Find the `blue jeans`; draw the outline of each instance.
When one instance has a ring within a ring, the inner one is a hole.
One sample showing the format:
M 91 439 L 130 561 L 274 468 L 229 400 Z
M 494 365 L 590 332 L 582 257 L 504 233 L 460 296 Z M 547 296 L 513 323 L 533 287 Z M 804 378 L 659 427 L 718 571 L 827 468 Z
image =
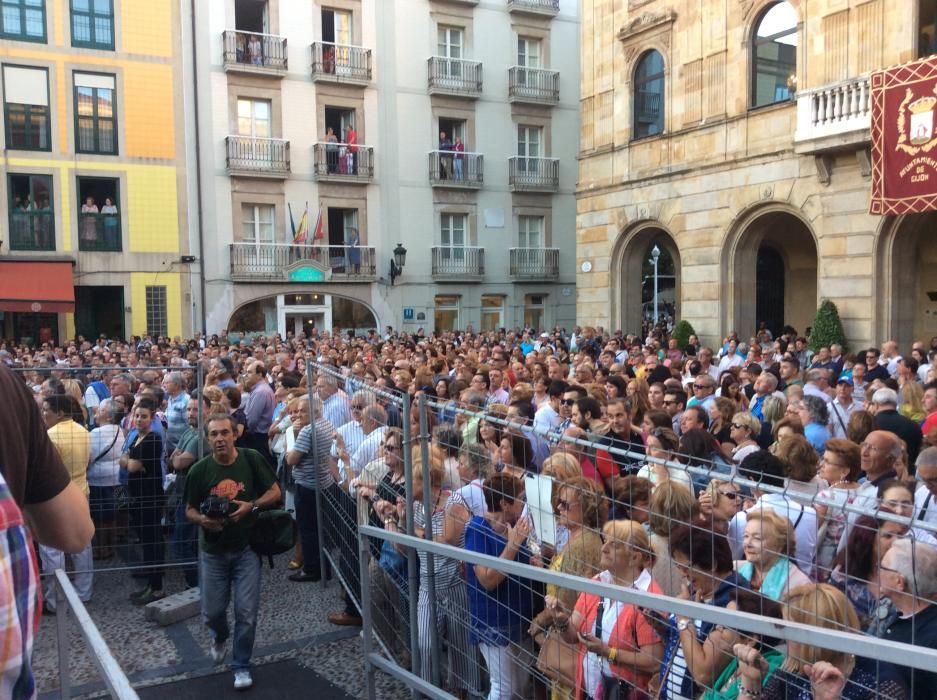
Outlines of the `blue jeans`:
M 227 616 L 227 610 L 233 588 L 235 625 L 231 669 L 236 670 L 249 668 L 254 642 L 260 597 L 261 565 L 260 559 L 249 546 L 240 552 L 227 553 L 216 555 L 200 552 L 201 605 L 203 620 L 211 632 L 215 643 L 224 643 L 230 634 Z
M 198 526 L 187 519 L 185 512 L 186 508 L 185 504 L 181 503 L 176 506 L 174 523 L 171 538 L 171 550 L 174 561 L 198 561 Z M 190 587 L 198 586 L 198 576 L 197 565 L 187 566 L 183 569 L 186 583 Z

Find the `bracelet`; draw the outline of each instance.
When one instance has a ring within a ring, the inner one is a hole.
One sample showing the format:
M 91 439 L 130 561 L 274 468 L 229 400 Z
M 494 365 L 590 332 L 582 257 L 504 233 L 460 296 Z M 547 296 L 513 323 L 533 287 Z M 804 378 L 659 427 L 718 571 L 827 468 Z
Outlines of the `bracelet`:
M 747 688 L 740 684 L 739 692 L 744 694 L 751 698 L 757 699 L 762 697 L 762 689 L 755 690 Z
M 618 649 L 614 647 L 610 647 L 608 655 L 608 660 L 613 663 L 616 662 L 618 655 Z

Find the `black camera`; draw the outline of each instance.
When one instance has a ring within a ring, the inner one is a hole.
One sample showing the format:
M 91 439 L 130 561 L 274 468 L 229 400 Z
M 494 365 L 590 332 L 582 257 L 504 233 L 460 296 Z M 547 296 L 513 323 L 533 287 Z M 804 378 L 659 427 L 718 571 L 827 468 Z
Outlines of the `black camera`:
M 236 509 L 229 498 L 220 496 L 210 495 L 201 502 L 199 509 L 200 513 L 208 518 L 221 519 L 225 518 L 232 514 Z

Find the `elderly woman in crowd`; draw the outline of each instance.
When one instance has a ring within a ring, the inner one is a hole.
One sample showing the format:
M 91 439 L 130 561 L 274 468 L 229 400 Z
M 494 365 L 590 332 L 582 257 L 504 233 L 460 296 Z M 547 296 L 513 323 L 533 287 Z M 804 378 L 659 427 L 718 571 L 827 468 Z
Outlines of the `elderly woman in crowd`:
M 829 409 L 825 400 L 817 396 L 805 395 L 798 405 L 798 414 L 801 421 L 804 426 L 805 436 L 818 455 L 823 453 L 827 441 L 831 437 L 828 427 L 829 419 Z
M 731 419 L 730 428 L 730 436 L 733 446 L 729 455 L 736 464 L 740 463 L 747 455 L 760 449 L 757 439 L 761 436 L 762 425 L 760 421 L 750 413 L 746 411 L 734 413 Z
M 558 528 L 565 528 L 568 533 L 565 544 L 552 558 L 548 569 L 589 579 L 598 574 L 602 548 L 601 531 L 607 519 L 608 507 L 604 494 L 592 480 L 579 476 L 560 482 L 556 501 L 557 521 Z M 536 644 L 542 645 L 547 631 L 557 623 L 556 609 L 570 611 L 575 604 L 579 592 L 549 584 L 546 588 L 547 600 L 559 600 L 559 606 L 547 605 L 531 624 L 530 630 Z M 561 681 L 553 681 L 551 689 L 552 700 L 561 700 L 572 697 L 573 689 L 564 685 Z
M 484 447 L 478 444 L 464 444 L 461 449 L 458 460 L 459 473 L 462 486 L 454 491 L 447 506 L 444 533 L 444 542 L 454 546 L 463 547 L 465 529 L 473 517 L 482 516 L 487 512 L 487 505 L 483 487 L 484 481 L 494 472 L 490 455 Z
M 827 443 L 820 464 L 819 478 L 825 481 L 829 486 L 819 491 L 819 499 L 815 504 L 819 526 L 817 558 L 818 576 L 822 582 L 828 575 L 846 527 L 847 519 L 846 507 L 854 503 L 858 494 L 861 456 L 859 446 L 846 439 L 831 438 Z M 822 501 L 832 501 L 834 505 L 828 505 Z
M 112 558 L 115 532 L 116 512 L 115 491 L 120 482 L 120 460 L 124 439 L 120 426 L 123 416 L 122 407 L 112 399 L 105 399 L 95 409 L 95 427 L 91 432 L 90 460 L 88 465 L 87 476 L 90 492 L 90 502 L 91 514 L 95 524 L 97 541 L 94 556 L 95 561 Z
M 713 479 L 699 496 L 700 518 L 699 523 L 717 533 L 724 534 L 728 531 L 728 524 L 744 506 L 744 495 L 741 488 L 732 481 Z
M 796 543 L 793 527 L 788 519 L 768 509 L 756 509 L 748 512 L 743 538 L 743 552 L 746 560 L 737 564 L 738 573 L 749 582 L 751 588 L 774 600 L 781 600 L 787 591 L 798 586 L 810 583 L 810 578 L 798 568 L 794 560 Z
M 812 497 L 827 484 L 820 479 L 817 472 L 818 454 L 804 436 L 798 435 L 793 435 L 783 440 L 779 441 L 775 453 L 784 465 L 787 491 Z
M 580 643 L 577 665 L 577 697 L 598 700 L 611 697 L 627 697 L 632 688 L 646 692 L 652 675 L 658 669 L 663 652 L 662 644 L 658 635 L 637 607 L 609 598 L 601 598 L 591 593 L 581 593 L 572 612 L 555 598 L 547 598 L 547 606 L 562 623 L 566 641 Z M 649 539 L 640 523 L 624 520 L 609 521 L 604 527 L 600 564 L 602 571 L 593 578 L 597 581 L 654 593 L 661 593 L 650 573 L 654 558 Z
M 650 534 L 650 543 L 655 555 L 655 562 L 652 572 L 654 579 L 666 595 L 675 596 L 679 594 L 684 580 L 683 574 L 674 564 L 670 556 L 669 541 L 671 533 L 676 527 L 693 524 L 696 514 L 696 502 L 689 487 L 686 487 L 675 481 L 671 480 L 658 485 L 652 492 L 650 500 L 650 514 L 648 523 Z

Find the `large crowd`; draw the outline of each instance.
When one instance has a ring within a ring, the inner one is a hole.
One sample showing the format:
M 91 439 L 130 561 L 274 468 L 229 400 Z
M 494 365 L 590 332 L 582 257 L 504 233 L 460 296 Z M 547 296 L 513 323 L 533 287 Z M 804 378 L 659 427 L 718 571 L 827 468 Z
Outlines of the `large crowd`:
M 322 580 L 320 542 L 330 551 L 346 588 L 346 607 L 328 616 L 335 625 L 361 625 L 356 523 L 403 532 L 411 519 L 416 533 L 464 549 L 608 583 L 731 609 L 937 649 L 937 421 L 937 338 L 902 351 L 893 340 L 850 354 L 837 345 L 809 350 L 810 338 L 761 330 L 747 341 L 730 332 L 719 346 L 705 347 L 692 335 L 683 346 L 659 327 L 640 337 L 588 327 L 573 330 L 421 333 L 316 334 L 312 336 L 98 339 L 32 348 L 0 343 L 0 359 L 27 385 L 73 482 L 90 498 L 96 542 L 69 556 L 79 596 L 91 597 L 93 561 L 114 557 L 116 539 L 137 541 L 146 578 L 131 599 L 142 606 L 164 597 L 165 536 L 174 560 L 200 563 L 184 569 L 186 585 L 201 585 L 204 619 L 213 634 L 212 659 L 222 662 L 231 635 L 236 688 L 250 687 L 249 667 L 260 591 L 259 562 L 246 545 L 255 513 L 284 499 L 296 518 L 300 536 L 287 575 L 297 584 Z M 408 549 L 374 540 L 369 582 L 375 630 L 399 663 L 419 671 L 459 696 L 620 699 L 933 698 L 936 674 L 658 612 L 449 558 L 418 553 L 418 660 L 411 656 Z M 525 498 L 526 476 L 550 476 L 554 533 L 541 533 Z M 39 552 L 46 572 L 65 565 L 65 552 L 43 544 Z M 231 511 L 219 515 L 204 506 L 208 497 L 227 497 Z M 232 635 L 225 617 L 229 586 L 233 591 L 236 624 Z M 443 658 L 431 659 L 433 630 Z

